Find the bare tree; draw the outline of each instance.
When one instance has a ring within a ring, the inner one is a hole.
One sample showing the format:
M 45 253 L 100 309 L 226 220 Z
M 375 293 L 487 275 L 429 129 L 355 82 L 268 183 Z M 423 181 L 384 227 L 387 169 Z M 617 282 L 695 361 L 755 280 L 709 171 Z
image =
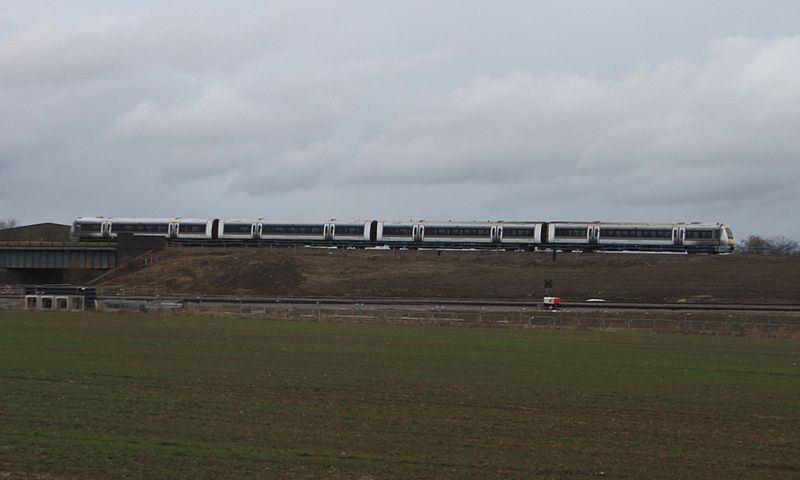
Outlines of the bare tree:
M 780 236 L 770 238 L 766 238 L 759 236 L 751 235 L 740 242 L 737 250 L 741 253 L 753 255 L 789 255 L 800 254 L 800 244 L 796 241 Z
M 12 218 L 9 218 L 4 220 L 0 220 L 0 230 L 3 229 L 13 228 L 17 226 L 18 223 L 16 219 Z

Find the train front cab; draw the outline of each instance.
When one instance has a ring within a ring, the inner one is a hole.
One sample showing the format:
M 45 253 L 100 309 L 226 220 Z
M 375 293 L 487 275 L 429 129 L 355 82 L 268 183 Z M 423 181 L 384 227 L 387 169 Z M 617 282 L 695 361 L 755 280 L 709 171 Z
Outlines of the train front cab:
M 732 232 L 731 228 L 726 224 L 720 225 L 720 252 L 729 253 L 733 252 L 735 248 L 735 239 Z
M 695 223 L 691 224 L 684 224 L 676 226 L 674 236 L 676 246 L 680 246 L 688 252 L 728 253 L 733 251 L 735 244 L 735 240 L 729 226 L 720 224 L 704 224 Z
M 76 240 L 99 240 L 108 239 L 110 234 L 110 221 L 105 217 L 80 217 L 74 221 L 70 233 L 72 238 Z

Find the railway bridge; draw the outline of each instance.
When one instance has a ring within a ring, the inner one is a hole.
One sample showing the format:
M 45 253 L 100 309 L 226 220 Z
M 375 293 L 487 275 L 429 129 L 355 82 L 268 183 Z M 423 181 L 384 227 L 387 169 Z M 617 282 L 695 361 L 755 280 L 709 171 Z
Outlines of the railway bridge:
M 74 242 L 1 242 L 0 247 L 0 268 L 9 269 L 111 269 L 117 266 L 117 243 L 105 242 L 82 243 Z
M 7 271 L 4 281 L 16 283 L 45 283 L 84 282 L 97 277 L 104 271 L 116 268 L 128 260 L 145 253 L 163 248 L 164 240 L 129 236 L 122 236 L 114 242 L 35 241 L 0 241 L 0 269 Z

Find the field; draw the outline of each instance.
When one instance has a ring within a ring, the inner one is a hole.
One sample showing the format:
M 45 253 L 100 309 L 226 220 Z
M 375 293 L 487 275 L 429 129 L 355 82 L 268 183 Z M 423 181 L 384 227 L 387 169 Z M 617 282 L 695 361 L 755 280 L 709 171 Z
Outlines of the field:
M 793 340 L 517 329 L 443 328 L 272 321 L 261 319 L 103 314 L 66 314 L 0 311 L 0 478 L 62 479 L 133 478 L 576 478 L 799 478 L 800 464 L 800 344 Z

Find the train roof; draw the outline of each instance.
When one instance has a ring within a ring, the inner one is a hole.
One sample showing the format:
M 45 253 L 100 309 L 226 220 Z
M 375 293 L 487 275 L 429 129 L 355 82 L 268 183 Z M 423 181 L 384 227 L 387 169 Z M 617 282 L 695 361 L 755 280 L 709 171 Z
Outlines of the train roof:
M 708 227 L 718 227 L 723 224 L 717 223 L 687 222 L 619 222 L 597 221 L 578 222 L 574 221 L 551 221 L 550 224 L 572 226 L 570 225 L 581 226 L 587 226 L 591 225 L 602 226 L 608 226 L 619 227 L 623 226 L 638 227 L 670 227 L 678 226 L 707 228 Z

